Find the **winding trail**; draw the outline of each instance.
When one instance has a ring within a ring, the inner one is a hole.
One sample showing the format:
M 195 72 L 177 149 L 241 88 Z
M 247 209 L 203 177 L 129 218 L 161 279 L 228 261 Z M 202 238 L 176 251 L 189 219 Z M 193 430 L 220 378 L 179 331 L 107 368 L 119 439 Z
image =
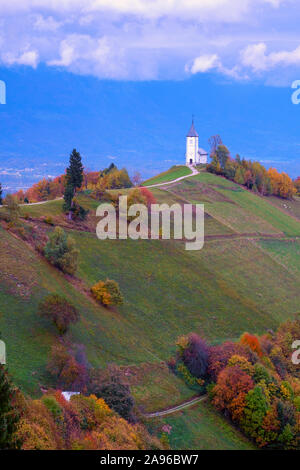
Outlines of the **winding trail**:
M 45 204 L 49 202 L 60 200 L 64 199 L 62 198 L 64 197 L 60 197 L 58 198 L 57 198 L 49 200 L 42 201 L 31 203 L 23 203 L 18 205 L 21 206 L 27 206 L 25 207 L 29 206 Z M 5 205 L 0 205 L 0 209 L 2 207 L 5 207 Z
M 208 395 L 202 395 L 204 396 L 197 397 L 182 404 L 165 410 L 151 413 L 148 413 L 144 415 L 147 418 L 151 418 L 165 416 L 182 410 L 198 403 L 206 399 Z
M 182 176 L 173 180 L 162 183 L 159 183 L 151 185 L 144 186 L 144 187 L 149 188 L 161 186 L 169 185 L 190 177 L 195 175 L 199 173 L 199 172 L 194 166 L 190 165 L 188 165 L 188 167 L 192 172 L 192 173 L 188 175 Z

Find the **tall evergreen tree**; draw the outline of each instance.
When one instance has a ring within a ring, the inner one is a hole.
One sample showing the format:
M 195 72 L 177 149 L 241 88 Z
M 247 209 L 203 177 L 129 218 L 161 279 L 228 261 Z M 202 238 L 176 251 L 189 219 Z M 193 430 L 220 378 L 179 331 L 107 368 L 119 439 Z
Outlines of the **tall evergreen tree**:
M 0 182 L 0 205 L 4 204 L 3 203 L 2 195 L 3 193 L 2 186 Z
M 83 170 L 84 170 L 80 153 L 74 149 L 70 155 L 69 166 L 66 173 L 67 175 L 66 180 L 66 184 L 64 196 L 64 210 L 69 211 L 68 219 L 72 219 L 73 198 L 76 194 L 76 190 L 82 186 L 83 178 Z
M 67 181 L 68 185 L 72 186 L 74 190 L 74 195 L 76 191 L 76 190 L 80 188 L 82 186 L 83 178 L 83 170 L 84 170 L 80 153 L 75 150 L 77 149 L 73 149 L 72 153 L 70 155 L 69 166 L 67 169 Z

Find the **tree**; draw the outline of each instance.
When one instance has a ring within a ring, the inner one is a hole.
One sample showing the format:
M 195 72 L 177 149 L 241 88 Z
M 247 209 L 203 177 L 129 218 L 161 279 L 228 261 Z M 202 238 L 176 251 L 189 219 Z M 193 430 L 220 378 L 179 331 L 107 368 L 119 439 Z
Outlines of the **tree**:
M 225 145 L 218 145 L 218 146 L 215 153 L 218 161 L 220 165 L 222 170 L 224 170 L 227 162 L 230 157 L 229 151 Z
M 15 198 L 10 194 L 8 194 L 5 199 L 6 204 L 8 212 L 9 221 L 12 223 L 16 223 L 17 222 L 19 218 L 20 210 L 19 206 Z
M 296 193 L 299 197 L 300 193 L 300 177 L 298 176 L 294 181 L 293 183 L 295 188 Z
M 123 302 L 123 297 L 120 290 L 118 283 L 116 281 L 107 279 L 106 281 L 100 281 L 94 285 L 91 289 L 92 294 L 97 301 L 101 303 L 105 306 L 116 305 L 121 305 Z
M 66 388 L 69 390 L 80 391 L 86 391 L 86 386 L 88 379 L 87 364 L 83 361 L 79 361 L 76 357 L 76 351 L 72 350 L 68 350 L 64 344 L 60 343 L 52 345 L 49 361 L 47 365 L 47 369 L 52 376 L 59 387 Z
M 245 349 L 241 344 L 230 342 L 229 341 L 222 344 L 215 346 L 211 346 L 209 349 L 208 368 L 208 372 L 212 380 L 216 382 L 218 376 L 222 369 L 226 367 L 230 358 L 234 355 L 242 356 L 249 360 L 249 356 L 251 351 Z
M 79 315 L 75 306 L 68 302 L 65 298 L 60 296 L 56 294 L 50 294 L 40 303 L 38 311 L 39 315 L 48 319 L 52 321 L 57 328 L 60 335 L 62 335 L 66 333 L 70 325 L 70 324 L 74 324 L 79 321 Z
M 0 205 L 4 204 L 3 203 L 2 195 L 3 195 L 2 185 L 0 181 Z
M 245 405 L 246 394 L 254 387 L 254 383 L 249 375 L 245 372 L 241 370 L 239 366 L 235 365 L 236 366 L 227 367 L 221 371 L 218 377 L 216 385 L 213 390 L 214 395 L 213 402 L 217 409 L 226 413 L 229 414 L 234 421 L 238 421 L 241 419 Z
M 75 150 L 77 149 L 73 149 L 72 153 L 70 155 L 69 166 L 66 173 L 67 175 L 67 184 L 71 185 L 72 186 L 74 190 L 74 195 L 76 191 L 76 190 L 80 188 L 82 186 L 83 178 L 83 170 L 84 170 L 80 153 Z
M 64 196 L 63 195 L 64 201 L 63 210 L 66 212 L 70 211 L 72 207 L 72 203 L 74 195 L 74 189 L 72 185 L 67 183 L 65 187 Z
M 82 186 L 83 180 L 83 172 L 84 170 L 80 153 L 74 149 L 70 155 L 69 166 L 66 172 L 66 184 L 64 197 L 65 203 L 65 209 L 69 211 L 69 219 L 72 220 L 72 211 L 70 210 L 73 206 L 73 199 L 75 195 L 77 190 Z
M 132 178 L 132 182 L 134 186 L 140 186 L 142 181 L 142 178 L 140 172 L 135 172 Z
M 255 335 L 252 335 L 246 332 L 241 336 L 240 341 L 240 343 L 245 346 L 247 346 L 260 357 L 262 357 L 262 352 L 259 340 Z
M 19 419 L 19 415 L 14 404 L 14 400 L 16 397 L 16 390 L 13 386 L 11 382 L 7 372 L 5 366 L 0 364 L 0 450 L 8 449 L 12 449 L 16 447 L 16 443 L 14 438 L 14 434 L 16 430 Z
M 69 274 L 74 275 L 77 269 L 79 249 L 78 251 L 75 246 L 75 242 L 73 238 L 67 235 L 61 227 L 55 227 L 54 231 L 49 235 L 49 240 L 46 245 L 44 249 L 44 253 L 46 258 L 50 263 L 54 265 L 60 269 L 64 272 Z
M 256 387 L 249 391 L 246 397 L 246 407 L 245 405 L 243 416 L 241 420 L 241 425 L 246 434 L 250 437 L 254 439 L 259 443 L 263 440 L 263 432 L 262 425 L 267 412 L 269 407 L 265 396 L 260 386 L 256 386 Z
M 181 354 L 181 358 L 183 362 L 189 371 L 194 377 L 199 378 L 204 377 L 207 371 L 208 361 L 208 353 L 209 349 L 205 341 L 198 336 L 198 335 L 194 333 L 189 335 L 187 347 L 183 349 Z
M 89 389 L 90 393 L 94 394 L 99 398 L 103 398 L 109 407 L 119 414 L 123 418 L 130 421 L 134 420 L 133 410 L 134 404 L 134 400 L 131 394 L 130 387 L 122 381 L 121 377 L 116 367 L 111 366 L 105 374 L 101 371 L 95 371 L 91 378 Z

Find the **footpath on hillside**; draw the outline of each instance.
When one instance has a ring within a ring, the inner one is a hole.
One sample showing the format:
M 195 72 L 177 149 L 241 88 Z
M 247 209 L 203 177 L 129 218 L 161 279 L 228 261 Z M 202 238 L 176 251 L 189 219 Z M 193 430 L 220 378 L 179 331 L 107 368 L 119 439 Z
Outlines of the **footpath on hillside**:
M 176 406 L 168 409 L 156 412 L 148 413 L 144 415 L 147 418 L 151 418 L 165 416 L 182 410 L 198 403 L 206 399 L 208 395 L 202 395 L 204 396 L 197 397 L 193 399 Z
M 151 185 L 144 186 L 144 187 L 149 188 L 161 186 L 163 186 L 175 183 L 182 180 L 198 174 L 199 172 L 194 166 L 190 165 L 188 165 L 188 167 L 192 172 L 191 174 L 179 177 L 173 180 L 161 183 L 158 183 Z

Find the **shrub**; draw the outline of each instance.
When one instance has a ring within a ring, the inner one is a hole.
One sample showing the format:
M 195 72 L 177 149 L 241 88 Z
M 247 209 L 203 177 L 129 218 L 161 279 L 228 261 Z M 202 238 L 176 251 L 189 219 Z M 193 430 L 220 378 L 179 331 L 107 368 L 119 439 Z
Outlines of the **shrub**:
M 237 355 L 245 357 L 247 359 L 249 359 L 249 354 L 247 350 L 240 344 L 234 343 L 229 341 L 219 345 L 210 347 L 209 349 L 208 368 L 208 372 L 212 380 L 216 382 L 218 375 L 222 369 L 226 367 L 229 360 L 233 355 Z
M 56 294 L 49 295 L 40 303 L 38 312 L 40 316 L 50 319 L 54 324 L 57 328 L 60 335 L 62 335 L 66 333 L 70 325 L 75 323 L 79 321 L 79 315 L 75 307 L 64 298 Z
M 20 213 L 20 209 L 18 204 L 15 198 L 10 194 L 8 194 L 5 199 L 6 206 L 7 206 L 9 222 L 13 224 L 17 222 L 19 218 Z
M 240 342 L 242 345 L 247 346 L 260 357 L 262 357 L 262 352 L 259 340 L 255 335 L 252 335 L 246 332 L 241 336 Z
M 86 366 L 78 361 L 74 355 L 74 351 L 69 351 L 64 345 L 59 343 L 52 346 L 51 352 L 47 366 L 47 369 L 52 376 L 59 387 L 66 388 L 69 390 L 81 391 L 85 391 L 88 375 Z
M 109 407 L 119 414 L 123 418 L 130 421 L 134 421 L 133 406 L 134 408 L 134 400 L 131 394 L 130 387 L 122 381 L 122 379 L 118 371 L 115 367 L 111 367 L 104 373 L 100 370 L 94 372 L 91 376 L 89 387 L 89 392 L 95 395 L 99 398 L 103 398 Z
M 94 285 L 91 289 L 92 294 L 96 300 L 105 306 L 116 305 L 121 305 L 123 302 L 123 297 L 120 290 L 118 283 L 116 281 L 107 279 L 106 281 L 100 281 Z
M 187 347 L 183 349 L 182 354 L 182 360 L 184 364 L 192 375 L 197 378 L 205 377 L 207 371 L 208 361 L 208 347 L 204 340 L 201 339 L 198 335 L 193 333 L 188 336 L 188 343 Z
M 55 227 L 54 231 L 49 235 L 49 240 L 44 249 L 44 254 L 47 260 L 52 264 L 60 269 L 64 272 L 69 274 L 74 275 L 77 269 L 79 251 L 75 248 L 75 242 L 73 238 L 69 236 L 67 236 L 63 229 L 59 227 Z
M 50 216 L 46 216 L 44 220 L 44 221 L 46 224 L 51 225 L 53 226 L 54 224 L 53 218 Z

